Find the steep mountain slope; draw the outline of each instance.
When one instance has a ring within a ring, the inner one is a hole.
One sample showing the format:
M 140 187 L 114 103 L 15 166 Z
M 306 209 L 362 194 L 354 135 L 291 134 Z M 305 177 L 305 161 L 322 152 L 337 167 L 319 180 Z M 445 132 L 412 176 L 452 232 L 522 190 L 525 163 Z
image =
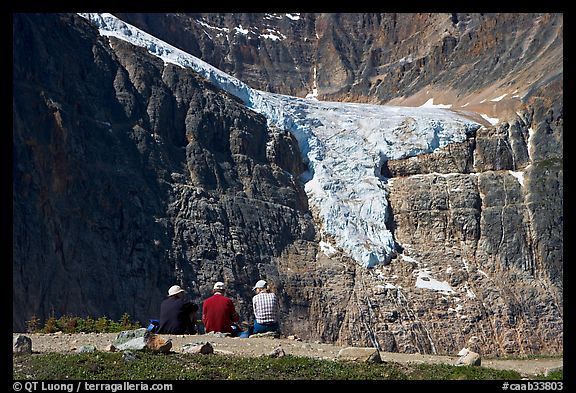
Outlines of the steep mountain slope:
M 207 295 L 214 279 L 226 280 L 244 318 L 250 317 L 250 284 L 262 275 L 275 284 L 282 299 L 282 328 L 307 338 L 377 346 L 388 351 L 453 353 L 466 344 L 489 354 L 562 352 L 562 99 L 562 75 L 529 91 L 505 123 L 477 130 L 475 137 L 420 156 L 387 160 L 380 175 L 388 179 L 390 227 L 400 254 L 388 264 L 367 269 L 340 252 L 324 248 L 300 176 L 307 168 L 295 137 L 267 126 L 265 118 L 246 109 L 245 105 L 189 71 L 162 61 L 118 39 L 99 37 L 96 30 L 76 15 L 42 17 L 17 14 L 14 23 L 14 177 L 14 328 L 19 329 L 31 314 L 65 313 L 118 315 L 126 310 L 141 319 L 153 316 L 166 288 L 177 279 L 199 300 Z
M 493 119 L 508 116 L 539 87 L 561 77 L 563 68 L 563 14 L 497 13 L 453 14 L 444 13 L 422 14 L 401 13 L 379 14 L 370 13 L 286 14 L 140 14 L 118 13 L 122 19 L 202 59 L 258 89 L 303 97 L 316 89 L 319 99 L 420 106 L 432 98 L 434 103 L 478 111 Z
M 13 242 L 14 329 L 21 329 L 34 313 L 44 319 L 52 312 L 111 316 L 117 318 L 125 311 L 143 321 L 158 316 L 159 303 L 176 280 L 184 280 L 194 300 L 209 293 L 215 277 L 225 278 L 232 289 L 236 279 L 242 282 L 230 295 L 250 299 L 249 285 L 263 269 L 277 269 L 269 260 L 294 241 L 312 241 L 314 229 L 301 186 L 296 184 L 291 176 L 303 170 L 295 141 L 289 134 L 268 132 L 265 119 L 246 109 L 238 101 L 205 82 L 194 73 L 176 66 L 164 66 L 162 61 L 122 41 L 116 40 L 112 50 L 94 27 L 77 15 L 16 15 L 14 22 L 14 99 Z M 246 255 L 259 255 L 260 267 L 245 261 Z

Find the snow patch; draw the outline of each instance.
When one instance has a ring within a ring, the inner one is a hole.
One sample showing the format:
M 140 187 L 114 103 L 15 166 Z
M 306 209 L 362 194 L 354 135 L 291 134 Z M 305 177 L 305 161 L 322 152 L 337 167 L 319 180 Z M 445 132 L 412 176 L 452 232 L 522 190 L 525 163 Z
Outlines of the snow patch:
M 207 23 L 201 20 L 198 20 L 197 18 L 196 22 L 202 26 L 206 28 L 224 32 L 228 33 L 229 31 L 229 29 L 227 28 L 223 28 L 210 25 Z
M 524 186 L 524 172 L 522 171 L 511 171 L 510 169 L 509 173 L 516 178 L 522 187 Z
M 269 13 L 266 13 L 265 15 L 265 19 L 282 19 L 282 16 L 272 13 L 273 14 Z
M 278 32 L 271 32 L 267 34 L 262 34 L 259 36 L 266 39 L 270 39 L 274 41 L 281 40 L 286 38 L 287 37 L 280 33 L 282 35 L 280 36 L 273 33 L 277 33 Z
M 459 303 L 456 307 L 456 308 L 449 307 L 447 311 L 449 312 L 453 312 L 458 313 L 462 311 L 463 310 L 463 306 L 460 304 Z
M 477 298 L 475 294 L 468 288 L 466 288 L 466 296 L 471 299 L 475 299 Z
M 401 255 L 401 259 L 410 263 L 420 264 L 416 261 L 416 260 L 406 255 L 402 254 Z
M 495 102 L 497 102 L 501 100 L 509 94 L 507 93 L 504 94 L 496 98 L 490 100 L 490 101 Z
M 326 256 L 331 257 L 337 254 L 338 252 L 332 245 L 324 241 L 320 241 L 319 243 L 320 249 Z
M 312 92 L 307 94 L 305 98 L 308 99 L 314 99 L 316 100 L 318 95 L 317 82 L 317 70 L 316 66 L 314 66 L 313 71 L 313 85 Z
M 434 104 L 434 98 L 430 98 L 423 104 L 419 107 L 428 108 L 451 108 L 452 106 L 451 104 L 447 105 L 443 104 Z
M 534 129 L 531 127 L 528 128 L 528 132 L 527 149 L 530 161 L 532 161 L 533 143 Z
M 248 31 L 250 30 L 242 28 L 242 25 L 238 25 L 240 26 L 234 28 L 235 31 L 240 34 L 246 35 L 250 32 Z
M 441 292 L 445 294 L 453 293 L 455 292 L 448 282 L 443 281 L 439 281 L 435 279 L 430 276 L 431 273 L 429 269 L 423 269 L 418 271 L 417 272 L 417 277 L 415 287 L 419 288 L 428 289 Z
M 500 121 L 499 118 L 497 118 L 489 117 L 488 115 L 479 113 L 481 114 L 480 115 L 492 125 L 495 125 Z

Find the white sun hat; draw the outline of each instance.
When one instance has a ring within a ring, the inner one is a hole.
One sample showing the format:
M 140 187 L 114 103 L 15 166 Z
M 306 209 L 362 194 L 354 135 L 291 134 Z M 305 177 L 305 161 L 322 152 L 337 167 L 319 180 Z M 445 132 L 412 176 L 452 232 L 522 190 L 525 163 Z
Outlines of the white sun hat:
M 168 295 L 171 296 L 184 292 L 187 292 L 180 287 L 181 286 L 175 285 L 169 288 Z

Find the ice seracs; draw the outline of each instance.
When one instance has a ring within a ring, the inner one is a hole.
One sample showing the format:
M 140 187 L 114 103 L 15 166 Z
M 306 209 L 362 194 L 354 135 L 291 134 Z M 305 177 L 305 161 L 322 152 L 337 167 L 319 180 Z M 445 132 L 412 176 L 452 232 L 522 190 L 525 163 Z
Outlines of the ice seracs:
M 291 131 L 298 141 L 303 158 L 309 169 L 302 178 L 311 209 L 321 222 L 322 252 L 333 256 L 335 252 L 343 252 L 365 267 L 389 262 L 395 252 L 395 244 L 392 234 L 386 225 L 388 218 L 387 179 L 380 174 L 382 166 L 386 160 L 403 158 L 429 152 L 455 142 L 460 142 L 481 126 L 452 111 L 435 107 L 404 107 L 347 103 L 327 102 L 270 93 L 250 88 L 244 83 L 201 60 L 166 43 L 122 21 L 110 14 L 79 14 L 95 23 L 102 35 L 114 36 L 146 49 L 166 62 L 193 69 L 216 85 L 242 100 L 247 107 L 267 117 L 269 124 Z

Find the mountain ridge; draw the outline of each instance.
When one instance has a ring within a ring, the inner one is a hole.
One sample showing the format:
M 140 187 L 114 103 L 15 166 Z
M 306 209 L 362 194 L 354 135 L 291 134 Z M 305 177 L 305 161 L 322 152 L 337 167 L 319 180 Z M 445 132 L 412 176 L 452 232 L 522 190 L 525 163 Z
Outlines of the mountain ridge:
M 545 13 L 338 13 L 311 13 L 293 14 L 241 13 L 233 14 L 213 13 L 156 15 L 132 13 L 118 13 L 122 19 L 169 42 L 259 89 L 303 97 L 316 86 L 321 99 L 326 100 L 383 103 L 418 106 L 435 97 L 436 103 L 475 110 L 495 118 L 508 113 L 529 95 L 530 87 L 562 74 L 563 14 Z M 262 38 L 263 33 L 270 30 L 277 31 L 278 40 Z M 504 100 L 489 101 L 506 93 Z

